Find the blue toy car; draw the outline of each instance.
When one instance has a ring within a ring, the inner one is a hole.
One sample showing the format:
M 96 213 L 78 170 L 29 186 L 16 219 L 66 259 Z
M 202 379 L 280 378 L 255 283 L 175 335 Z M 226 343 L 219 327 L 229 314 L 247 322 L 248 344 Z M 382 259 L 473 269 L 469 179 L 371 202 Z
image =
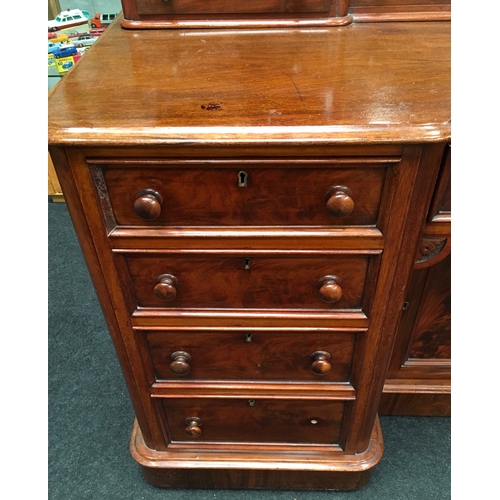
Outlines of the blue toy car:
M 79 53 L 74 45 L 63 45 L 54 50 L 53 53 L 54 57 L 57 58 L 66 57 L 76 55 Z
M 56 50 L 61 46 L 61 43 L 59 42 L 54 43 L 49 41 L 48 44 L 48 54 L 50 54 L 54 52 Z

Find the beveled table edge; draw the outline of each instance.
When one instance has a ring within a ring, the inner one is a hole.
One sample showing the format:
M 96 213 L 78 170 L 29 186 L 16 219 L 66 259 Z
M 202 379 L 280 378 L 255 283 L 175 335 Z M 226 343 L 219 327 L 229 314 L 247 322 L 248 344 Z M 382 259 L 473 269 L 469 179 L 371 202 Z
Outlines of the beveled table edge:
M 356 125 L 308 126 L 286 126 L 282 127 L 262 126 L 214 127 L 157 127 L 153 128 L 125 127 L 62 128 L 51 124 L 48 129 L 49 146 L 137 146 L 190 145 L 194 146 L 213 145 L 227 146 L 236 145 L 285 145 L 289 146 L 320 145 L 358 145 L 395 144 L 414 144 L 448 142 L 451 138 L 451 121 L 439 124 L 427 124 L 405 125 L 392 124 L 360 126 Z

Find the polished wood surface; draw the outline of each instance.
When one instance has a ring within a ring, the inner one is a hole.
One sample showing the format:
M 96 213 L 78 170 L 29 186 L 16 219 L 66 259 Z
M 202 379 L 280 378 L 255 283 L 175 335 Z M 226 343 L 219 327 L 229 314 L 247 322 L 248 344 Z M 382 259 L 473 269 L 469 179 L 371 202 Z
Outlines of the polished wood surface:
M 205 254 L 196 255 L 167 255 L 159 257 L 151 254 L 134 254 L 125 258 L 131 278 L 124 277 L 124 281 L 131 281 L 138 308 L 156 307 L 183 308 L 227 308 L 258 308 L 279 309 L 283 308 L 320 309 L 351 309 L 358 310 L 362 308 L 369 257 L 360 255 L 350 256 L 337 255 L 313 256 L 290 255 L 277 253 L 271 256 L 254 254 L 248 256 Z M 166 273 L 175 277 L 179 285 L 174 286 L 157 280 Z M 337 275 L 337 282 L 333 279 L 323 279 L 332 274 Z M 166 285 L 157 294 L 157 288 L 162 284 Z
M 122 27 L 130 29 L 167 28 L 190 28 L 261 27 L 338 26 L 350 24 L 353 20 L 347 15 L 348 7 L 348 0 L 252 0 L 244 2 L 236 2 L 228 0 L 122 0 L 124 18 L 121 22 Z
M 270 28 L 306 27 L 310 26 L 323 27 L 342 27 L 355 22 L 432 21 L 449 21 L 451 17 L 451 0 L 251 0 L 241 3 L 223 0 L 122 0 L 124 18 L 121 22 L 122 26 L 127 29 L 174 28 L 245 28 L 265 27 Z
M 326 13 L 330 11 L 331 4 L 330 0 L 281 0 L 254 0 L 246 2 L 235 2 L 231 0 L 171 0 L 167 1 L 161 0 L 136 0 L 138 14 L 244 14 L 267 13 L 301 13 L 305 12 Z
M 190 363 L 192 359 L 191 355 L 185 351 L 176 351 L 171 354 L 171 358 L 173 361 L 169 364 L 170 371 L 176 375 L 181 376 L 187 375 L 191 369 Z
M 147 188 L 142 190 L 138 193 L 133 205 L 135 214 L 143 219 L 149 220 L 156 219 L 160 215 L 163 203 L 163 198 L 160 193 L 150 188 Z
M 451 356 L 451 255 L 430 269 L 426 280 L 426 287 L 423 295 L 420 299 L 420 311 L 415 323 L 410 346 L 408 350 L 408 359 L 422 360 L 431 358 L 435 359 L 450 360 Z
M 229 449 L 232 443 L 247 443 L 251 446 L 260 443 L 289 443 L 293 445 L 308 444 L 338 445 L 340 439 L 341 425 L 344 413 L 345 403 L 340 401 L 305 401 L 270 399 L 228 399 L 195 398 L 184 399 L 170 398 L 161 400 L 169 429 L 172 442 L 192 441 L 188 438 L 196 438 L 196 445 L 200 442 L 224 442 Z M 186 432 L 186 421 L 194 417 L 199 418 L 203 424 L 200 432 L 193 436 Z
M 217 31 L 148 30 L 134 31 L 121 29 L 118 24 L 111 25 L 92 48 L 93 56 L 79 61 L 79 70 L 70 72 L 64 77 L 65 85 L 56 87 L 52 92 L 49 113 L 49 142 L 61 145 L 157 145 L 193 143 L 195 149 L 204 144 L 311 144 L 379 144 L 439 142 L 450 138 L 450 22 L 357 24 L 342 30 L 312 29 Z M 219 103 L 220 109 L 207 110 L 209 103 Z
M 355 332 L 319 333 L 313 330 L 284 332 L 262 331 L 187 332 L 177 331 L 153 330 L 144 332 L 156 380 L 196 380 L 253 380 L 284 381 L 345 382 L 349 381 L 356 336 Z M 172 357 L 175 353 L 176 359 L 189 357 L 189 363 L 182 362 L 182 371 L 172 368 Z
M 405 302 L 379 409 L 381 414 L 396 415 L 415 415 L 430 416 L 451 414 L 451 199 L 451 148 L 448 144 L 444 151 L 440 171 L 418 249 L 413 272 L 407 288 Z
M 442 416 L 451 415 L 451 255 L 447 257 L 432 266 L 414 271 L 408 289 L 406 301 L 407 306 L 403 312 L 400 326 L 385 384 L 380 409 L 380 414 L 391 415 L 403 415 Z
M 124 30 L 115 22 L 49 96 L 49 146 L 129 390 L 138 423 L 132 434 L 131 451 L 152 483 L 162 486 L 224 487 L 232 478 L 234 487 L 288 487 L 326 489 L 354 489 L 367 481 L 383 450 L 377 414 L 409 282 L 419 253 L 427 266 L 435 259 L 422 239 L 437 237 L 427 220 L 450 130 L 449 109 L 449 24 L 439 23 L 354 24 L 344 30 L 307 29 L 268 31 L 208 30 Z M 194 484 L 184 482 L 200 472 Z
M 359 455 L 359 461 L 346 460 L 342 454 L 325 451 L 319 446 L 303 450 L 298 445 L 294 451 L 289 451 L 285 460 L 258 448 L 254 451 L 248 451 L 243 459 L 237 452 L 225 449 L 225 443 L 218 444 L 213 451 L 198 448 L 194 451 L 179 448 L 174 453 L 153 451 L 145 445 L 141 429 L 135 421 L 130 442 L 131 453 L 140 464 L 147 480 L 156 486 L 172 488 L 183 487 L 187 484 L 192 488 L 217 489 L 237 489 L 241 488 L 262 489 L 353 490 L 366 484 L 372 475 L 373 467 L 380 461 L 383 451 L 383 444 L 380 426 L 377 418 L 369 445 L 365 452 Z M 209 466 L 203 470 L 197 466 L 200 460 Z M 220 461 L 221 450 L 224 450 L 224 457 L 227 461 Z M 235 456 L 239 456 L 237 462 L 230 459 Z
M 175 275 L 168 274 L 160 274 L 156 279 L 156 284 L 154 287 L 154 293 L 159 300 L 168 301 L 173 300 L 177 295 L 177 291 L 178 281 Z
M 451 0 L 349 0 L 349 14 L 352 16 L 353 22 L 383 22 L 406 21 L 447 21 L 451 20 Z
M 130 226 L 190 226 L 194 225 L 221 226 L 247 225 L 251 226 L 280 225 L 368 225 L 376 222 L 388 168 L 394 167 L 394 158 L 375 158 L 340 162 L 312 159 L 304 161 L 292 160 L 280 163 L 271 161 L 228 160 L 182 161 L 173 164 L 159 161 L 154 164 L 103 165 L 102 173 L 117 225 Z M 128 180 L 126 184 L 121 180 L 125 169 Z

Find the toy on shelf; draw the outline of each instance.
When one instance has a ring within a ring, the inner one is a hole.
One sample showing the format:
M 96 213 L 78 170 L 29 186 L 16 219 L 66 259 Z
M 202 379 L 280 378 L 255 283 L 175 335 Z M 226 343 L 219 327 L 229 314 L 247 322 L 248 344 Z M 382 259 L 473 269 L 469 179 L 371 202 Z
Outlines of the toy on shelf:
M 60 58 L 77 55 L 78 53 L 77 49 L 76 48 L 73 44 L 68 44 L 60 46 L 51 52 L 56 59 Z
M 98 37 L 105 32 L 105 27 L 101 27 L 99 28 L 91 28 L 90 31 L 90 35 L 94 37 Z
M 89 12 L 78 9 L 69 9 L 62 12 L 53 20 L 48 22 L 48 56 L 49 76 L 61 76 L 74 66 L 76 62 L 80 59 L 87 49 L 97 41 L 107 25 L 116 17 L 116 14 L 96 14 L 93 19 L 93 26 L 91 34 L 91 18 Z
M 50 42 L 57 43 L 67 43 L 69 42 L 69 38 L 67 34 L 62 33 L 48 32 L 48 39 Z
M 83 11 L 79 9 L 67 9 L 69 10 L 61 12 L 54 20 L 48 22 L 48 32 L 54 32 L 58 34 L 65 34 L 70 38 L 77 37 L 82 34 L 88 34 L 90 30 L 90 15 L 87 11 Z
M 58 73 L 63 74 L 70 70 L 71 69 L 81 57 L 81 54 L 77 53 L 73 55 L 68 57 L 64 57 L 57 59 L 55 59 L 55 63 Z
M 57 50 L 61 45 L 61 43 L 60 42 L 56 42 L 48 41 L 48 54 L 53 54 L 53 52 Z
M 80 37 L 74 39 L 73 42 L 76 47 L 88 47 L 92 45 L 97 41 L 98 37 L 94 37 L 89 34 L 83 34 L 79 36 Z
M 99 28 L 108 26 L 116 17 L 118 14 L 114 13 L 110 14 L 106 13 L 107 14 L 96 13 L 92 19 L 90 20 L 91 26 L 91 28 Z
M 57 70 L 56 64 L 56 60 L 53 55 L 49 53 L 48 56 L 48 76 L 59 76 L 59 72 Z

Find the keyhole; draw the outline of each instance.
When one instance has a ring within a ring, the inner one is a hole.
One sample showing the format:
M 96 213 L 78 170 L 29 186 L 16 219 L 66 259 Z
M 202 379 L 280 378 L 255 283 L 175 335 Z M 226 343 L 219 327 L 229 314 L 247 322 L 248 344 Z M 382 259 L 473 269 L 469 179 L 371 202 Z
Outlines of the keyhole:
M 251 400 L 253 399 L 249 400 L 248 401 L 249 406 L 253 407 L 254 405 L 255 407 L 255 400 Z
M 241 187 L 247 187 L 248 177 L 248 176 L 247 172 L 243 171 L 240 171 L 238 174 L 238 186 Z
M 253 342 L 253 337 L 252 333 L 246 333 L 245 340 L 248 344 L 249 343 Z
M 250 260 L 249 258 L 245 258 L 244 261 L 244 270 L 250 270 Z

